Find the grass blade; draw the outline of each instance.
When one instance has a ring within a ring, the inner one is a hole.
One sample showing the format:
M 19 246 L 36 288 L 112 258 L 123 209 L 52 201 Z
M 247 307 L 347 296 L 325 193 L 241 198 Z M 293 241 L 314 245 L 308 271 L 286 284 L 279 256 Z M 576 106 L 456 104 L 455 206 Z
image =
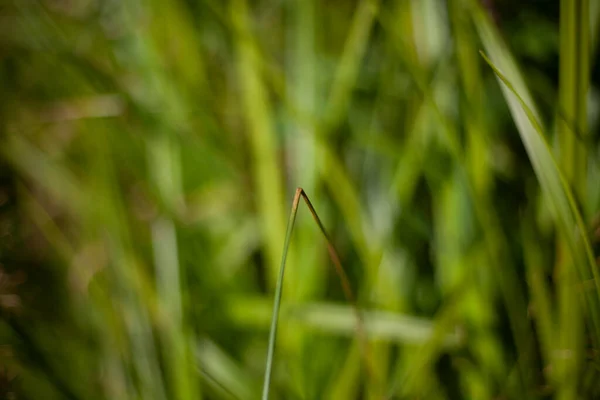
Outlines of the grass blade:
M 359 4 L 355 12 L 350 31 L 347 38 L 338 66 L 334 79 L 326 108 L 327 112 L 325 118 L 325 131 L 330 131 L 342 118 L 351 98 L 351 92 L 354 87 L 357 76 L 359 71 L 360 63 L 368 46 L 368 41 L 375 18 L 379 10 L 379 0 L 363 0 Z
M 357 325 L 356 327 L 366 364 L 368 374 L 370 378 L 375 380 L 372 365 L 368 357 L 368 344 L 366 336 L 364 320 L 356 305 L 356 301 L 352 291 L 348 277 L 341 265 L 340 259 L 322 223 L 308 197 L 305 193 L 302 188 L 297 188 L 293 201 L 287 227 L 279 274 L 276 285 L 268 348 L 262 397 L 263 400 L 268 400 L 271 380 L 274 354 L 280 308 L 285 270 L 286 260 L 300 200 L 302 198 L 309 209 L 321 233 L 325 237 L 327 244 L 327 248 L 334 265 L 335 271 L 340 280 L 344 294 L 348 301 L 352 303 L 357 317 Z
M 254 36 L 251 30 L 250 11 L 247 2 L 243 0 L 237 0 L 231 3 L 231 19 L 235 34 L 236 48 L 238 60 L 238 74 L 242 95 L 242 105 L 249 129 L 249 139 L 255 164 L 254 172 L 257 188 L 257 195 L 256 202 L 264 231 L 264 244 L 268 260 L 269 271 L 268 276 L 269 287 L 274 283 L 277 272 L 277 263 L 278 241 L 284 229 L 284 211 L 281 206 L 284 203 L 282 197 L 283 192 L 281 170 L 277 157 L 277 139 L 272 124 L 273 119 L 267 90 L 260 75 L 260 56 Z
M 307 303 L 283 305 L 280 310 L 280 319 L 286 323 L 295 323 L 308 330 L 321 332 L 325 334 L 343 337 L 351 337 L 355 335 L 357 321 L 355 312 L 351 306 L 319 301 Z M 365 325 L 365 330 L 370 340 L 379 340 L 402 344 L 422 344 L 429 340 L 433 334 L 436 322 L 430 319 L 389 311 L 368 310 L 363 308 L 361 312 Z M 245 329 L 267 330 L 272 316 L 271 300 L 265 297 L 241 296 L 227 302 L 227 316 L 237 327 Z M 462 333 L 458 330 L 450 329 L 444 337 L 444 343 L 450 348 L 460 345 L 463 339 Z
M 595 263 L 586 228 L 572 192 L 564 176 L 552 154 L 549 146 L 545 139 L 542 129 L 533 111 L 519 94 L 511 83 L 486 55 L 482 52 L 484 58 L 492 68 L 500 81 L 504 84 L 505 93 L 514 95 L 514 97 L 508 97 L 515 120 L 518 120 L 518 124 L 521 135 L 537 176 L 543 189 L 552 202 L 557 219 L 568 240 L 581 274 L 585 276 L 593 276 L 596 287 L 597 296 L 600 297 L 600 277 L 595 267 Z M 593 304 L 597 303 L 598 299 L 587 299 Z M 517 105 L 523 108 L 521 110 L 515 109 Z M 599 324 L 596 331 L 600 334 Z M 578 232 L 572 231 L 575 226 Z
M 575 201 L 575 197 L 563 172 L 556 161 L 546 140 L 540 119 L 528 90 L 514 60 L 485 13 L 479 8 L 475 8 L 474 21 L 485 48 L 491 57 L 489 59 L 482 51 L 482 55 L 495 73 L 515 123 L 542 190 L 550 205 L 558 230 L 566 245 L 565 249 L 571 258 L 578 276 L 577 280 L 586 280 L 593 277 L 596 289 L 595 294 L 586 290 L 583 305 L 596 347 L 600 333 L 600 320 L 598 312 L 600 308 L 600 281 L 582 217 Z M 572 275 L 562 273 L 558 284 L 570 286 L 571 292 L 576 282 Z M 569 362 L 559 357 L 555 359 L 562 365 L 566 366 Z

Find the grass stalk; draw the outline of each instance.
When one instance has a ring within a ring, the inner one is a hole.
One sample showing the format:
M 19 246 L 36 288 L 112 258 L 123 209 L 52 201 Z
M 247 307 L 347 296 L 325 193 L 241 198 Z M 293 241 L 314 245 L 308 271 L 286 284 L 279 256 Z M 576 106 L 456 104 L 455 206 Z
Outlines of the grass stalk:
M 341 261 L 321 221 L 308 197 L 302 188 L 297 188 L 293 201 L 287 227 L 280 267 L 279 274 L 275 291 L 273 307 L 273 313 L 269 337 L 263 388 L 262 397 L 263 400 L 268 400 L 270 391 L 272 373 L 275 347 L 281 302 L 287 255 L 290 244 L 300 200 L 303 199 L 308 208 L 320 231 L 327 243 L 327 249 L 334 266 L 335 271 L 340 281 L 345 297 L 353 306 L 356 313 L 357 321 L 356 328 L 360 343 L 362 354 L 365 360 L 367 372 L 371 379 L 375 380 L 376 378 L 369 356 L 368 344 L 363 317 L 358 308 L 348 277 L 341 264 Z

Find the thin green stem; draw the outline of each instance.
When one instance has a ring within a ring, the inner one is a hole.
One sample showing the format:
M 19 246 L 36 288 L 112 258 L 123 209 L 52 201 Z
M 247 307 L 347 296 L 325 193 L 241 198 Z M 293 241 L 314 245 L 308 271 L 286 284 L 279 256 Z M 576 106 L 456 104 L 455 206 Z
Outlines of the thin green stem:
M 276 336 L 277 332 L 279 311 L 281 302 L 285 265 L 289 246 L 297 213 L 298 205 L 302 189 L 298 188 L 295 194 L 290 215 L 288 222 L 285 239 L 278 279 L 276 284 L 272 318 L 269 339 L 265 373 L 262 397 L 263 400 L 268 400 L 269 396 L 269 392 L 272 373 L 272 369 Z
M 328 252 L 333 263 L 337 275 L 340 280 L 345 297 L 353 306 L 356 313 L 357 321 L 357 332 L 365 361 L 368 375 L 375 383 L 379 382 L 375 377 L 372 363 L 369 357 L 368 344 L 363 316 L 360 312 L 356 303 L 356 299 L 353 293 L 349 279 L 341 264 L 340 258 L 331 241 L 315 209 L 303 189 L 299 187 L 296 191 L 293 201 L 287 227 L 279 273 L 278 279 L 276 284 L 272 318 L 270 330 L 262 396 L 262 400 L 268 400 L 272 373 L 275 346 L 285 270 L 286 259 L 296 218 L 300 197 L 304 200 L 320 231 L 325 238 L 327 243 Z

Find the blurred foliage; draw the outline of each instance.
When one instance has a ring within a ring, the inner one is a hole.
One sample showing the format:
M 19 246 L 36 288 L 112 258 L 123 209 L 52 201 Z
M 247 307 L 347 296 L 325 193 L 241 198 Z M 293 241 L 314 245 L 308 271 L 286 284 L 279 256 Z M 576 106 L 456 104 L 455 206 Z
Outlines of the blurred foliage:
M 596 259 L 600 245 L 600 150 L 598 138 L 600 70 L 597 61 L 600 2 L 585 0 L 347 0 L 226 0 L 3 0 L 0 9 L 0 399 L 259 399 L 275 285 L 294 189 L 304 187 L 341 257 L 365 321 L 373 369 L 367 369 L 358 344 L 355 315 L 328 257 L 326 242 L 302 205 L 291 241 L 270 396 L 283 399 L 574 399 L 599 397 L 600 295 Z

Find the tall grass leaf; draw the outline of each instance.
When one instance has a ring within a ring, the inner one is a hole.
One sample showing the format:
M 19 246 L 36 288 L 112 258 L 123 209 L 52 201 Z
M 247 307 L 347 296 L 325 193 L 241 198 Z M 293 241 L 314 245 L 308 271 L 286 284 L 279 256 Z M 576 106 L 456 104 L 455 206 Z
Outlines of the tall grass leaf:
M 494 70 L 538 180 L 553 209 L 555 219 L 561 232 L 567 241 L 581 280 L 594 278 L 596 289 L 595 293 L 587 292 L 586 297 L 588 316 L 592 323 L 595 338 L 600 338 L 600 316 L 599 311 L 600 281 L 583 220 L 575 202 L 573 194 L 564 176 L 552 154 L 539 121 L 539 115 L 516 64 L 487 17 L 480 8 L 474 11 L 474 21 L 486 50 L 490 55 L 490 59 L 482 52 L 485 60 Z
M 331 129 L 340 119 L 343 115 L 351 98 L 351 92 L 358 74 L 359 68 L 365 52 L 368 47 L 368 41 L 372 26 L 379 9 L 379 0 L 362 0 L 359 4 L 355 12 L 350 31 L 347 38 L 342 55 L 340 59 L 331 90 L 329 100 L 326 107 L 325 124 L 325 129 Z
M 255 165 L 254 174 L 255 184 L 257 188 L 256 201 L 264 232 L 264 244 L 267 256 L 268 266 L 268 285 L 272 288 L 277 280 L 279 244 L 280 239 L 285 231 L 285 217 L 282 182 L 281 167 L 278 161 L 278 147 L 276 134 L 272 125 L 273 121 L 267 91 L 260 73 L 260 58 L 251 28 L 249 7 L 245 0 L 236 0 L 231 3 L 230 13 L 235 35 L 235 44 L 237 55 L 237 69 L 242 98 L 242 105 L 248 127 L 252 158 Z
M 441 140 L 452 157 L 461 177 L 461 181 L 466 183 L 469 195 L 473 198 L 473 210 L 480 226 L 484 227 L 484 243 L 486 250 L 489 267 L 501 289 L 506 306 L 509 311 L 509 316 L 517 347 L 521 351 L 525 351 L 531 338 L 530 332 L 527 328 L 525 317 L 521 312 L 526 306 L 524 296 L 519 289 L 518 278 L 514 270 L 506 267 L 508 263 L 507 253 L 508 245 L 500 226 L 498 218 L 495 214 L 488 193 L 482 193 L 475 176 L 469 174 L 466 156 L 460 142 L 459 132 L 453 121 L 447 114 L 447 110 L 443 110 L 436 97 L 436 91 L 441 89 L 446 84 L 442 78 L 448 73 L 446 65 L 452 53 L 440 55 L 440 66 L 429 76 L 415 58 L 409 58 L 402 48 L 407 47 L 406 38 L 397 35 L 393 37 L 397 41 L 396 47 L 408 74 L 423 96 L 427 111 L 426 116 L 430 116 L 437 120 L 434 130 L 438 132 Z M 386 14 L 381 14 L 379 18 L 383 27 L 391 33 L 395 33 L 393 22 Z
M 564 117 L 557 120 L 556 138 L 559 145 L 558 164 L 574 195 L 583 202 L 584 207 L 581 211 L 584 215 L 589 214 L 587 194 L 588 149 L 584 143 L 587 129 L 587 98 L 589 86 L 589 2 L 585 0 L 560 0 L 559 91 L 559 110 Z M 583 321 L 578 303 L 578 293 L 573 284 L 577 279 L 577 270 L 571 267 L 573 263 L 568 250 L 568 241 L 560 234 L 557 238 L 557 257 L 556 268 L 560 275 L 557 287 L 557 293 L 559 313 L 558 338 L 557 342 L 560 349 L 569 349 L 572 355 L 558 364 L 553 376 L 557 382 L 557 399 L 568 399 L 577 396 L 583 348 Z
M 287 130 L 286 146 L 293 161 L 293 181 L 302 182 L 302 187 L 312 195 L 314 201 L 319 201 L 319 165 L 322 161 L 315 144 L 316 122 L 309 119 L 304 120 L 300 117 L 295 117 L 294 107 L 299 107 L 298 113 L 314 116 L 317 110 L 318 66 L 318 55 L 316 47 L 317 0 L 296 0 L 289 3 L 289 14 L 293 22 L 286 32 L 291 49 L 288 53 L 286 61 L 287 80 L 284 92 L 287 112 L 291 115 Z M 294 291 L 288 291 L 291 299 L 308 299 L 322 292 L 327 282 L 322 253 L 322 251 L 297 251 L 295 265 L 303 266 L 289 271 L 289 280 L 294 282 Z M 308 248 L 318 241 L 319 237 L 310 220 L 298 220 L 296 242 L 299 249 Z M 271 78 L 276 74 L 270 73 Z

